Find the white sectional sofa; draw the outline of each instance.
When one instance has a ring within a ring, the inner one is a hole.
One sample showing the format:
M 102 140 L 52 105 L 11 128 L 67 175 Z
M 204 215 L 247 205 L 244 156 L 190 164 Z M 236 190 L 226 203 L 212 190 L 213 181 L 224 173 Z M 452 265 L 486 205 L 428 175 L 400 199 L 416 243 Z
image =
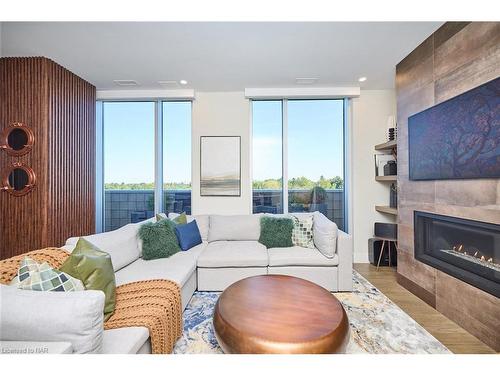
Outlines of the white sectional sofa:
M 153 279 L 168 279 L 177 282 L 181 287 L 182 306 L 184 310 L 195 291 L 221 291 L 236 281 L 249 276 L 268 274 L 283 274 L 295 276 L 309 280 L 331 291 L 352 291 L 352 241 L 351 236 L 341 231 L 320 212 L 299 215 L 314 215 L 314 249 L 297 247 L 268 249 L 258 242 L 260 231 L 260 214 L 227 216 L 217 215 L 200 215 L 188 216 L 188 221 L 196 220 L 202 237 L 203 243 L 187 251 L 179 252 L 168 258 L 145 261 L 141 258 L 142 246 L 138 236 L 138 229 L 142 223 L 126 225 L 114 231 L 86 236 L 86 239 L 110 254 L 113 264 L 117 286 L 134 281 Z M 148 330 L 144 327 L 130 327 L 103 331 L 100 339 L 102 343 L 98 351 L 102 353 L 150 353 L 151 349 Z M 40 342 L 26 342 L 26 335 L 20 340 L 15 337 L 4 338 L 2 334 L 0 345 L 3 350 L 18 347 L 23 340 L 26 346 L 40 347 Z M 55 352 L 71 352 L 71 342 L 52 342 L 46 347 Z M 68 238 L 63 248 L 71 252 L 79 238 Z M 174 218 L 177 214 L 170 214 L 169 218 Z M 2 316 L 0 326 L 5 323 Z

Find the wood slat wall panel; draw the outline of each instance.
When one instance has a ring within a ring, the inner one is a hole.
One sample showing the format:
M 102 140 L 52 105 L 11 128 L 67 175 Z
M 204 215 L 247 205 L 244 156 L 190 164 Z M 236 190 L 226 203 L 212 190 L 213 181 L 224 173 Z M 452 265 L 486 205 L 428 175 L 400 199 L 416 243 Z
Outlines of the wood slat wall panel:
M 94 144 L 95 126 L 95 87 L 48 59 L 39 57 L 32 58 L 0 58 L 0 131 L 9 124 L 16 121 L 25 123 L 34 131 L 35 143 L 31 152 L 19 158 L 10 156 L 0 151 L 0 174 L 4 172 L 14 161 L 19 161 L 33 168 L 37 178 L 37 185 L 33 191 L 23 197 L 14 197 L 4 192 L 0 192 L 0 260 L 34 249 L 47 246 L 60 246 L 70 236 L 90 233 L 94 231 L 94 202 L 95 148 Z

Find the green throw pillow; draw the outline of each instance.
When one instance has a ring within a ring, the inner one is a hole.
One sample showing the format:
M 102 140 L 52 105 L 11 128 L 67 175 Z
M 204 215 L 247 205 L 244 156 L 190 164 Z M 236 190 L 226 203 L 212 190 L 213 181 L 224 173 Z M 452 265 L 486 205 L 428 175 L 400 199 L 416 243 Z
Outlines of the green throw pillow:
M 180 215 L 173 219 L 171 220 L 176 224 L 187 224 L 187 216 L 185 212 L 184 212 L 180 214 Z M 160 213 L 155 215 L 156 219 L 156 221 L 159 221 L 163 219 L 167 219 L 168 218 L 166 214 L 164 213 Z
M 163 219 L 154 223 L 152 222 L 148 222 L 142 225 L 139 230 L 139 236 L 143 243 L 142 248 L 142 256 L 144 260 L 150 260 L 160 258 L 166 258 L 180 251 L 181 251 L 175 231 L 176 224 L 172 221 L 168 219 Z
M 115 276 L 110 255 L 83 238 L 80 238 L 70 256 L 63 264 L 60 268 L 60 270 L 82 281 L 86 289 L 91 290 L 100 290 L 104 292 L 105 298 L 104 316 L 105 322 L 113 313 L 115 308 L 116 298 L 116 285 Z
M 288 218 L 283 218 L 267 217 L 265 216 L 260 219 L 261 228 L 259 242 L 266 246 L 267 248 L 286 247 L 293 247 L 292 236 L 294 225 L 292 219 Z
M 70 275 L 53 268 L 46 262 L 38 263 L 29 257 L 25 257 L 20 264 L 16 277 L 11 281 L 10 285 L 17 287 L 18 289 L 42 291 L 81 291 L 85 290 L 83 283 L 79 280 L 70 276 Z
M 181 214 L 172 220 L 175 224 L 187 224 L 187 216 L 185 212 L 182 212 Z

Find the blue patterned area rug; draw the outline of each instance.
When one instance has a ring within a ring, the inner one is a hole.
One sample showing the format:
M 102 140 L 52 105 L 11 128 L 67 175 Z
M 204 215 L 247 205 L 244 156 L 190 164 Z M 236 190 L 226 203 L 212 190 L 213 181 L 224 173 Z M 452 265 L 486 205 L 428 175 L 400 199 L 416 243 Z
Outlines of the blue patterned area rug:
M 410 354 L 439 353 L 450 353 L 450 351 L 382 293 L 358 273 L 353 271 L 354 291 L 351 293 L 333 293 L 341 301 L 347 313 L 351 328 L 351 338 L 347 348 L 347 353 L 370 353 L 377 354 L 400 353 Z M 204 292 L 196 292 L 184 312 L 184 328 L 182 338 L 176 343 L 173 353 L 178 354 L 223 354 L 218 344 L 213 331 L 212 318 L 215 305 L 220 293 Z

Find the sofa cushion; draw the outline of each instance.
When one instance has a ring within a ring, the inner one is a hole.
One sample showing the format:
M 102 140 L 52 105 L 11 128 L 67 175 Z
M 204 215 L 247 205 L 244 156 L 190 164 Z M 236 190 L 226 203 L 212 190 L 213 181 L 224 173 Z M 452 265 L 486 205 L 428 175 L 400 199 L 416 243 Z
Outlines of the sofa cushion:
M 176 224 L 171 220 L 167 219 L 163 219 L 156 222 L 151 222 L 141 225 L 139 232 L 139 236 L 142 241 L 142 258 L 145 260 L 149 260 L 161 258 L 167 258 L 180 251 L 181 251 L 177 237 L 175 233 L 175 228 Z
M 303 247 L 293 246 L 295 247 L 283 248 L 274 248 L 268 249 L 269 257 L 269 266 L 334 266 L 338 265 L 338 257 L 331 258 L 327 258 L 316 249 L 305 248 Z
M 11 281 L 10 285 L 20 289 L 42 291 L 61 291 L 65 292 L 70 291 L 83 291 L 85 288 L 81 280 L 75 278 L 68 274 L 53 268 L 47 262 L 39 263 L 27 256 L 21 261 L 16 277 Z
M 263 216 L 260 220 L 261 226 L 261 230 L 259 240 L 259 242 L 268 248 L 279 247 L 289 247 L 293 246 L 292 237 L 294 226 L 292 219 L 288 218 L 280 218 Z
M 167 279 L 176 282 L 182 287 L 186 282 L 195 270 L 197 260 L 200 254 L 206 246 L 206 242 L 192 248 L 188 251 L 179 252 L 168 258 L 163 258 L 146 261 L 141 258 L 116 273 L 115 276 L 117 285 L 121 285 L 132 282 L 144 280 L 161 279 Z
M 210 242 L 198 259 L 198 267 L 212 268 L 233 267 L 264 267 L 268 265 L 268 257 L 267 250 L 265 246 L 256 241 L 217 241 L 213 242 Z
M 102 351 L 103 354 L 136 354 L 139 350 L 149 338 L 149 330 L 145 327 L 127 327 L 123 328 L 109 329 L 104 331 Z
M 338 231 L 337 225 L 326 217 L 325 215 L 319 212 L 314 212 L 313 234 L 314 242 L 315 246 L 323 255 L 329 258 L 333 258 L 335 256 Z
M 202 241 L 199 229 L 197 225 L 196 220 L 186 224 L 180 224 L 175 227 L 175 233 L 177 237 L 180 247 L 182 251 L 186 251 L 197 245 L 201 244 Z
M 201 236 L 203 241 L 208 241 L 209 225 L 209 215 L 186 215 L 187 217 L 187 221 L 188 223 L 194 221 L 192 220 L 196 220 L 200 233 Z M 179 216 L 179 214 L 175 213 L 168 213 L 168 218 L 173 220 Z
M 101 353 L 103 334 L 103 313 L 105 297 L 102 291 L 49 292 L 20 290 L 15 287 L 0 285 L 0 340 L 13 341 L 47 341 L 70 342 L 75 353 Z
M 104 320 L 107 321 L 114 311 L 116 302 L 116 289 L 115 274 L 113 270 L 111 258 L 108 253 L 102 251 L 94 245 L 81 237 L 75 248 L 69 257 L 65 261 L 59 269 L 82 281 L 86 290 L 99 290 L 103 291 L 105 295 Z
M 260 219 L 262 215 L 258 214 L 252 215 L 210 215 L 210 224 L 208 240 L 209 242 L 218 241 L 225 241 L 229 240 L 238 241 L 258 241 L 260 234 Z
M 290 217 L 292 218 L 294 226 L 293 228 L 292 237 L 293 245 L 303 247 L 314 249 L 313 234 L 313 215 L 309 215 L 305 217 L 291 214 Z
M 138 237 L 138 230 L 141 224 L 128 224 L 113 231 L 90 235 L 83 237 L 103 251 L 107 252 L 111 257 L 113 268 L 115 272 L 136 260 L 141 256 L 142 248 L 142 244 Z M 72 237 L 67 240 L 64 249 L 71 251 L 76 244 L 79 238 L 77 237 Z

